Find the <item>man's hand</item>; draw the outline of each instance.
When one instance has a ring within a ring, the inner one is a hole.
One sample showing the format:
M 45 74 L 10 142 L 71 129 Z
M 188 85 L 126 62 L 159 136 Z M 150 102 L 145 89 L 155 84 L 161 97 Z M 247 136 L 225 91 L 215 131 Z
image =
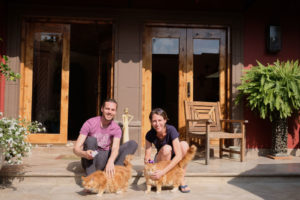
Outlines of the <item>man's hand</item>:
M 93 159 L 92 152 L 94 151 L 90 150 L 86 150 L 88 151 L 85 151 L 85 158 L 89 160 L 92 160 Z
M 108 177 L 112 178 L 113 177 L 115 173 L 115 169 L 114 164 L 113 162 L 108 162 L 105 168 L 105 171 Z
M 151 179 L 156 180 L 160 179 L 164 174 L 165 173 L 161 170 L 159 170 L 155 171 L 151 176 Z

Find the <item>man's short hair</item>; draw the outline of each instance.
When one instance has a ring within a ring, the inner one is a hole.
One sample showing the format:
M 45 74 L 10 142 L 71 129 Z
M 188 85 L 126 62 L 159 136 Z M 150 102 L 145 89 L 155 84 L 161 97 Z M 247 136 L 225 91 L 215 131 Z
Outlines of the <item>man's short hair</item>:
M 115 99 L 109 98 L 107 99 L 103 102 L 103 103 L 101 107 L 104 107 L 106 102 L 116 103 L 114 104 L 118 105 L 117 101 Z

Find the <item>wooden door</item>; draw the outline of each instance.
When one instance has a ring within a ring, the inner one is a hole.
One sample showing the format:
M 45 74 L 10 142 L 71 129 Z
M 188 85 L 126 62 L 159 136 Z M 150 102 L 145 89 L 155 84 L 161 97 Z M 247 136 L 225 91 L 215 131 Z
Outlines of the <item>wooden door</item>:
M 209 29 L 189 28 L 187 31 L 187 65 L 186 78 L 190 93 L 186 98 L 190 101 L 213 101 L 211 102 L 219 101 L 221 106 L 221 114 L 222 118 L 227 118 L 229 115 L 229 107 L 227 103 L 230 98 L 230 73 L 228 65 L 228 55 L 227 57 L 228 48 L 226 38 L 226 29 Z
M 178 129 L 184 125 L 184 109 L 183 100 L 185 99 L 186 89 L 185 83 L 186 59 L 186 30 L 183 28 L 147 27 L 144 33 L 143 52 L 143 97 L 142 101 L 143 106 L 142 111 L 142 142 L 144 145 L 144 136 L 151 126 L 148 116 L 151 111 L 154 107 L 161 107 L 166 111 L 173 125 L 178 125 Z M 160 101 L 160 99 L 164 99 L 166 101 Z M 169 78 L 172 78 L 170 83 Z M 169 93 L 172 97 L 170 98 Z
M 173 117 L 172 114 L 176 115 L 177 121 L 171 118 L 170 124 L 175 125 L 183 138 L 185 134 L 184 100 L 197 101 L 221 101 L 222 117 L 230 117 L 227 103 L 230 98 L 230 73 L 228 65 L 228 51 L 227 30 L 219 28 L 213 29 L 198 28 L 150 27 L 146 27 L 144 34 L 143 49 L 143 74 L 142 117 L 142 144 L 144 144 L 144 139 L 146 132 L 150 129 L 149 114 L 154 107 L 160 107 L 166 110 L 169 118 Z M 177 98 L 176 108 L 170 106 L 173 102 L 169 100 L 164 102 L 163 101 L 155 102 L 155 95 L 162 99 L 167 98 L 166 94 L 168 90 L 176 90 Z M 170 85 L 162 81 L 169 82 L 178 79 Z M 167 75 L 157 76 L 157 72 Z M 154 82 L 159 82 L 158 87 Z M 164 67 L 167 72 L 164 74 Z M 177 72 L 172 71 L 176 68 Z M 155 94 L 156 90 L 160 91 Z
M 49 23 L 25 23 L 25 27 L 23 35 L 23 42 L 21 72 L 20 111 L 20 115 L 28 120 L 36 121 L 35 120 L 42 122 L 46 128 L 46 132 L 38 134 L 31 134 L 28 140 L 32 143 L 67 143 L 68 112 L 69 80 L 70 35 L 70 25 Z
M 191 101 L 205 101 L 214 102 L 219 101 L 221 109 L 221 118 L 228 118 L 230 115 L 230 105 L 228 105 L 230 97 L 230 92 L 229 87 L 231 80 L 230 80 L 227 55 L 226 36 L 226 29 L 203 29 L 191 28 L 187 30 L 187 47 L 188 51 L 187 56 L 187 83 L 191 92 L 187 99 Z M 210 140 L 210 145 L 219 145 L 219 139 Z

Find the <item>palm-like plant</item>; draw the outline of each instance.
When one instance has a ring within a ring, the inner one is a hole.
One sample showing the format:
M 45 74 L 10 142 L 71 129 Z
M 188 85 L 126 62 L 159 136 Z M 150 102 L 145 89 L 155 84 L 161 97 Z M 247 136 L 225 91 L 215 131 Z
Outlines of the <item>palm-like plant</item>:
M 252 111 L 259 113 L 260 117 L 264 119 L 268 118 L 273 124 L 273 141 L 272 148 L 273 154 L 285 154 L 287 151 L 287 124 L 286 119 L 292 115 L 296 111 L 300 110 L 300 67 L 298 61 L 292 62 L 294 61 L 281 62 L 277 60 L 273 65 L 269 64 L 265 66 L 258 61 L 258 66 L 254 66 L 245 73 L 241 78 L 242 82 L 240 86 L 237 88 L 239 92 L 237 99 L 237 103 L 244 97 Z M 281 129 L 284 135 L 278 136 L 278 131 Z M 275 142 L 279 143 L 277 146 Z

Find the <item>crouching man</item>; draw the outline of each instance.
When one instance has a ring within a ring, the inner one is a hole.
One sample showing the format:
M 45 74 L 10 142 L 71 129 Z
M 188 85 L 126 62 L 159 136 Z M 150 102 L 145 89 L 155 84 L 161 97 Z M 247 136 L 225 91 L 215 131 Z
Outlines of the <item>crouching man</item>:
M 81 161 L 82 166 L 85 170 L 86 174 L 88 175 L 98 170 L 104 170 L 108 176 L 112 177 L 115 172 L 114 165 L 123 165 L 124 160 L 127 154 L 134 154 L 138 146 L 136 142 L 132 140 L 120 145 L 120 141 L 122 134 L 121 129 L 117 123 L 113 120 L 116 114 L 117 108 L 117 102 L 113 99 L 107 99 L 101 107 L 101 111 L 102 115 L 91 118 L 86 121 L 81 128 L 80 133 L 74 147 L 73 152 L 78 156 L 82 158 Z

